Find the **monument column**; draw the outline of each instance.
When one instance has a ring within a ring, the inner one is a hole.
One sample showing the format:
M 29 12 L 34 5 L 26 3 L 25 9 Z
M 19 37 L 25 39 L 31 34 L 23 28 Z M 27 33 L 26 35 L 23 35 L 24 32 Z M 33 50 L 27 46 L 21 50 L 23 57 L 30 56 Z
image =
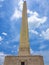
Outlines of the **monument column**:
M 29 43 L 28 30 L 28 25 L 27 12 L 27 8 L 26 1 L 24 1 L 22 14 L 22 23 L 21 28 L 20 39 L 20 43 L 19 52 L 19 56 L 23 56 L 30 55 L 30 50 Z

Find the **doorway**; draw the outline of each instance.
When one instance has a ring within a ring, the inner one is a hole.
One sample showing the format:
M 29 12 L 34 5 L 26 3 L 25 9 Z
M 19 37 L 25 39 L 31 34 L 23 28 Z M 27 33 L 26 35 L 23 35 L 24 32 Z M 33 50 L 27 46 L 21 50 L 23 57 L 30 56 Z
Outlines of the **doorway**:
M 21 62 L 21 65 L 25 65 L 25 62 Z

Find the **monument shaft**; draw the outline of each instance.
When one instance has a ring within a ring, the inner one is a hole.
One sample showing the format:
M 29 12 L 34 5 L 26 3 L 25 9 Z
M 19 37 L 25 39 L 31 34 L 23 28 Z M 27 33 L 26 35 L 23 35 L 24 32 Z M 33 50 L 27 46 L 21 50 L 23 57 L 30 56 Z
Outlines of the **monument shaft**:
M 26 55 L 30 55 L 30 52 L 29 43 L 28 30 L 28 25 L 27 12 L 27 8 L 26 1 L 24 1 L 22 14 L 22 23 L 21 27 L 20 40 L 20 46 L 19 51 L 19 55 L 26 56 Z

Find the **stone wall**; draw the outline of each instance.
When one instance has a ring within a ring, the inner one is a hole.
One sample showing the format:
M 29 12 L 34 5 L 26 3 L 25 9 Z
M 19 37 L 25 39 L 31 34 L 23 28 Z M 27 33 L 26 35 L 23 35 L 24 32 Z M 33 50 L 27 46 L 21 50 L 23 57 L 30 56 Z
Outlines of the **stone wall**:
M 21 65 L 21 62 L 25 62 L 25 65 L 44 65 L 43 58 L 42 56 L 6 56 L 5 59 L 4 65 Z

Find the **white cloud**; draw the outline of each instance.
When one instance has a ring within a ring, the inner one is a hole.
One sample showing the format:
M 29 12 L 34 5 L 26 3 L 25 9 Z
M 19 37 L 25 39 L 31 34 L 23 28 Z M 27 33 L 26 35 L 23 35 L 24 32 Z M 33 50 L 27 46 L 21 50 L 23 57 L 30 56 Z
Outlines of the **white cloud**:
M 32 15 L 33 13 L 34 12 L 28 9 L 27 12 L 28 14 Z
M 6 55 L 2 52 L 0 52 L 0 56 L 2 56 L 2 57 Z
M 30 47 L 30 53 L 33 54 L 34 52 Z
M 49 4 L 49 0 L 47 3 L 47 0 L 37 0 L 40 5 L 39 6 L 39 7 L 44 9 L 44 14 L 48 14 L 47 13 L 49 10 L 48 6 Z M 45 6 L 45 4 L 46 4 L 46 5 Z
M 2 52 L 0 52 L 0 65 L 3 65 L 4 63 L 4 58 L 6 55 Z
M 34 34 L 38 35 L 38 32 L 34 30 L 30 30 L 28 31 Z
M 13 53 L 17 53 L 17 51 L 12 50 L 11 52 Z
M 18 5 L 20 10 L 22 11 L 23 5 L 23 0 L 19 0 L 19 1 Z
M 40 18 L 39 15 L 36 11 L 34 12 L 28 9 L 27 9 L 27 13 L 30 14 L 30 17 L 28 18 L 28 22 L 31 23 L 37 27 L 39 27 L 40 26 L 40 24 L 43 24 L 44 22 L 46 22 L 47 19 L 47 17 L 45 16 Z M 15 20 L 15 19 L 18 19 L 22 17 L 23 0 L 20 0 L 18 4 L 18 9 L 15 9 L 14 13 L 13 13 L 13 15 L 11 16 L 11 20 Z M 18 10 L 18 9 L 20 9 Z
M 38 34 L 38 32 L 34 30 L 32 30 L 32 27 L 35 28 L 39 27 L 40 25 L 46 22 L 47 18 L 46 16 L 40 17 L 40 16 L 36 11 L 34 12 L 28 9 L 27 12 L 30 16 L 28 17 L 29 27 L 31 28 L 31 32 L 35 34 Z M 15 28 L 16 30 L 15 26 L 16 22 L 14 22 L 16 21 L 12 22 L 14 20 L 16 20 L 22 17 L 22 9 L 21 11 L 22 8 L 23 0 L 20 0 L 18 4 L 20 7 L 17 8 L 19 9 L 16 8 L 12 15 L 10 19 L 11 20 L 11 26 L 11 30 L 15 30 L 13 31 L 16 32 L 16 31 Z M 17 39 L 17 37 L 15 38 L 13 38 L 13 41 Z M 13 34 L 17 35 L 16 34 L 16 33 Z M 21 4 L 21 5 L 20 6 L 20 4 Z M 19 35 L 18 37 L 19 38 Z M 18 39 L 18 40 L 19 40 L 19 39 Z
M 16 48 L 18 46 L 15 45 L 12 47 Z
M 0 0 L 0 2 L 3 2 L 5 0 Z
M 23 4 L 23 0 L 19 0 L 18 5 L 18 10 L 17 7 L 11 17 L 12 22 L 13 20 L 18 19 L 22 17 L 22 12 Z
M 0 41 L 4 40 L 3 39 L 0 35 Z
M 7 33 L 6 32 L 2 32 L 3 35 L 7 36 Z
M 3 39 L 2 35 L 1 37 L 0 35 L 0 41 L 4 40 Z M 3 32 L 2 34 L 6 36 L 7 36 L 7 33 Z
M 18 34 L 16 35 L 15 36 L 12 40 L 11 42 L 15 42 L 14 41 L 18 42 L 20 38 L 20 35 Z
M 43 32 L 39 35 L 42 37 L 47 40 L 49 40 L 49 27 L 46 31 L 41 31 Z
M 40 18 L 39 16 L 41 16 L 36 12 L 35 11 L 32 15 L 31 14 L 29 18 L 28 16 L 28 20 L 29 24 L 35 27 L 38 27 L 42 24 L 46 22 L 47 18 L 46 16 Z
M 44 64 L 47 65 L 49 65 L 49 51 L 39 51 L 35 52 L 35 54 L 40 55 L 42 55 L 44 60 Z
M 14 45 L 13 48 L 14 49 L 10 52 L 15 53 L 17 54 L 18 52 L 18 46 Z M 17 48 L 17 49 L 16 50 L 16 48 Z
M 16 20 L 14 19 L 18 19 L 22 17 L 21 11 L 20 11 L 17 9 L 16 8 L 13 14 L 10 19 L 12 20 L 10 21 Z
M 47 15 L 49 11 L 48 5 L 49 6 L 49 1 L 47 2 L 47 0 L 32 0 L 32 1 L 27 1 L 28 2 L 28 7 L 30 8 L 31 6 L 33 9 L 34 5 L 38 8 L 36 10 L 38 9 L 42 15 L 44 14 L 44 15 Z M 35 5 L 38 4 L 38 6 Z M 30 4 L 31 4 L 31 5 Z M 32 6 L 33 6 L 33 7 Z
M 48 46 L 46 45 L 42 45 L 44 44 L 40 45 L 39 49 L 41 50 L 46 48 Z
M 31 54 L 34 55 L 39 55 L 43 56 L 44 61 L 44 65 L 49 65 L 49 51 L 44 50 L 46 51 L 35 51 L 33 52 L 32 48 L 31 50 Z

